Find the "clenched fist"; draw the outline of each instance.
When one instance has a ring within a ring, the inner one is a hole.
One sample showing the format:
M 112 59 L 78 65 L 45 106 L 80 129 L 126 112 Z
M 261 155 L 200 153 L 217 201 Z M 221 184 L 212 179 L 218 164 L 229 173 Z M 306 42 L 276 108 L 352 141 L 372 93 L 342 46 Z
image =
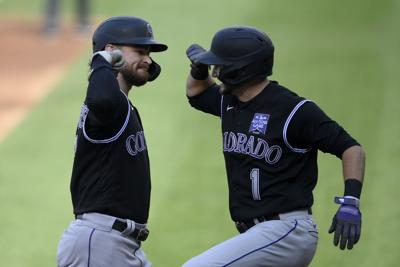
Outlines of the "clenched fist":
M 97 55 L 99 55 L 101 56 L 108 62 L 112 65 L 112 69 L 117 72 L 118 72 L 124 67 L 125 61 L 122 52 L 118 49 L 114 49 L 116 50 L 108 51 L 100 51 L 93 54 L 92 59 Z
M 197 44 L 193 44 L 187 48 L 186 53 L 187 56 L 191 62 L 191 75 L 194 79 L 199 80 L 205 80 L 209 76 L 208 67 L 207 65 L 199 63 L 197 61 L 198 56 L 202 53 L 206 51 L 204 48 Z

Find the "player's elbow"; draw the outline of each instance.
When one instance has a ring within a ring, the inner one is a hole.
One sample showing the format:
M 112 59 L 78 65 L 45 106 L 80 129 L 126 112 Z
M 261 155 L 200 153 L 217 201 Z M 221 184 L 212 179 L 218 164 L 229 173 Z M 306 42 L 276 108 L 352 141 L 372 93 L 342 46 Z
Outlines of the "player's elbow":
M 362 146 L 360 145 L 355 145 L 348 148 L 344 151 L 342 155 L 342 159 L 344 158 L 351 157 L 360 159 L 363 163 L 364 161 L 365 163 L 366 153 Z

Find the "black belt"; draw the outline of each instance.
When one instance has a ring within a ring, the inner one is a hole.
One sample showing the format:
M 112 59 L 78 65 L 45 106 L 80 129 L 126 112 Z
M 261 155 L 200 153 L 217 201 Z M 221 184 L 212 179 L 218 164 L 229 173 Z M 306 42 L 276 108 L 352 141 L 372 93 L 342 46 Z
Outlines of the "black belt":
M 139 241 L 145 241 L 147 238 L 149 234 L 149 230 L 146 228 L 138 228 L 135 224 L 135 228 L 133 232 L 128 235 L 129 236 Z M 120 232 L 124 232 L 127 229 L 128 225 L 126 222 L 116 219 L 111 228 Z M 83 219 L 83 215 L 75 215 L 76 219 Z
M 239 232 L 239 233 L 243 233 L 255 225 L 262 222 L 273 220 L 280 220 L 279 214 L 277 213 L 273 213 L 275 214 L 269 214 L 271 215 L 257 217 L 250 220 L 244 221 L 236 221 L 235 224 L 236 227 Z M 310 216 L 312 213 L 312 212 L 311 208 L 308 208 L 307 211 Z
M 127 236 L 130 236 L 140 241 L 145 241 L 147 238 L 149 234 L 149 230 L 146 228 L 139 228 L 135 227 L 134 231 L 130 234 Z M 112 226 L 112 229 L 122 232 L 126 230 L 128 226 L 126 222 L 121 221 L 117 219 Z

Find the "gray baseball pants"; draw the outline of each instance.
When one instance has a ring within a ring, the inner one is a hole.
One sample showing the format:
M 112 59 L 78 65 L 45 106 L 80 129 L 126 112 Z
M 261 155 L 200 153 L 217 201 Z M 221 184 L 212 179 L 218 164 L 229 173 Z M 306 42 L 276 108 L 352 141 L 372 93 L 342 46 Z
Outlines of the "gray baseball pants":
M 62 236 L 58 246 L 57 257 L 58 266 L 63 267 L 151 267 L 151 263 L 147 259 L 144 253 L 140 248 L 140 242 L 127 235 L 131 232 L 124 233 L 112 229 L 112 224 L 118 218 L 98 213 L 86 213 L 79 219 L 72 221 Z
M 279 214 L 280 220 L 274 220 L 262 222 L 255 225 L 244 233 L 240 234 L 213 247 L 185 263 L 183 267 L 243 267 L 303 267 L 308 266 L 312 259 L 316 250 L 318 239 L 318 233 L 312 217 L 305 211 L 295 211 L 291 212 Z

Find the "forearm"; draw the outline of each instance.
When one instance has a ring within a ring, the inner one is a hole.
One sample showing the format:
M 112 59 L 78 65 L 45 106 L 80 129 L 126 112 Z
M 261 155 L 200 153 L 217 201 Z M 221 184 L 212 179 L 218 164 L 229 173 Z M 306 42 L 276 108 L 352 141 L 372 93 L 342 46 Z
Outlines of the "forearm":
M 344 250 L 345 248 L 352 249 L 354 245 L 359 241 L 361 233 L 361 213 L 359 209 L 360 205 L 360 197 L 365 166 L 365 153 L 361 146 L 357 145 L 353 145 L 345 150 L 342 155 L 343 169 L 343 173 L 345 181 L 345 188 L 343 197 L 335 197 L 335 203 L 341 205 L 333 218 L 331 226 L 328 232 L 334 234 L 333 242 L 336 247 L 340 242 L 340 249 Z
M 87 104 L 91 104 L 103 106 L 106 105 L 112 105 L 114 106 L 119 104 L 120 100 L 123 96 L 120 91 L 118 83 L 116 77 L 112 71 L 111 66 L 103 61 L 93 63 L 92 65 L 94 70 L 89 80 L 87 92 L 86 99 Z
M 192 97 L 198 95 L 204 91 L 208 88 L 215 83 L 213 79 L 209 76 L 204 80 L 198 80 L 194 79 L 189 73 L 187 80 L 186 89 L 186 93 L 188 97 Z
M 119 88 L 117 80 L 110 64 L 105 61 L 101 57 L 97 57 L 92 64 L 93 73 L 90 77 L 85 101 L 92 113 L 97 119 L 103 122 L 109 121 L 115 118 L 115 115 L 118 109 L 122 107 L 123 103 L 126 103 L 126 100 Z
M 352 146 L 344 151 L 342 155 L 342 156 L 343 175 L 345 180 L 350 179 L 355 179 L 361 182 L 362 183 L 364 177 L 365 165 L 365 153 L 362 147 L 360 146 Z

